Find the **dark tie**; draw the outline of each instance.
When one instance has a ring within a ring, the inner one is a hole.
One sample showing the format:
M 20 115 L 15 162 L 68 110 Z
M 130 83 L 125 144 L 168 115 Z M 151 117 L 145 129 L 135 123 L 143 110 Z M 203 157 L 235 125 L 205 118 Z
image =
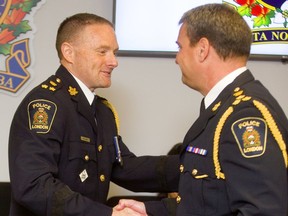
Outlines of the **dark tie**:
M 91 109 L 95 119 L 96 124 L 97 124 L 96 115 L 96 102 L 97 98 L 95 95 L 93 101 L 91 105 Z
M 205 106 L 204 99 L 205 99 L 204 97 L 201 101 L 200 110 L 200 114 L 205 111 Z

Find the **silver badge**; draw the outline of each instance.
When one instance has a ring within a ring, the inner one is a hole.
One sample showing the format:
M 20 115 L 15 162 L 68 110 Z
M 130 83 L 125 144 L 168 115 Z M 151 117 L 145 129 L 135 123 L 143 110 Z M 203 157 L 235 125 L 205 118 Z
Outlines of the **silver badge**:
M 88 177 L 88 174 L 85 168 L 79 175 L 80 178 L 83 183 Z

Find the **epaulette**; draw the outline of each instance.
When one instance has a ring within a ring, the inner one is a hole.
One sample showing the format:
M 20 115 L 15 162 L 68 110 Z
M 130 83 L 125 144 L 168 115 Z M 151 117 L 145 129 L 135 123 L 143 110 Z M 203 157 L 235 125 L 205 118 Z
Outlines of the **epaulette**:
M 229 116 L 233 113 L 234 109 L 234 107 L 238 105 L 242 102 L 248 101 L 252 100 L 253 104 L 260 112 L 264 118 L 273 136 L 278 144 L 281 151 L 283 155 L 285 165 L 286 165 L 287 168 L 287 156 L 286 145 L 282 135 L 276 123 L 267 107 L 264 104 L 257 100 L 252 99 L 250 96 L 247 96 L 243 93 L 245 92 L 238 87 L 234 90 L 233 97 L 234 95 L 235 99 L 221 117 L 218 123 L 214 134 L 213 145 L 213 158 L 215 169 L 215 174 L 218 179 L 225 179 L 225 175 L 221 170 L 221 168 L 219 158 L 219 147 L 220 137 L 223 127 Z M 215 112 L 218 109 L 220 102 L 217 105 Z
M 41 88 L 46 89 L 50 91 L 54 92 L 56 91 L 62 87 L 62 83 L 60 78 L 59 78 L 54 75 L 52 76 L 44 82 L 41 84 Z
M 97 95 L 97 98 L 99 98 L 103 104 L 107 106 L 112 112 L 114 116 L 116 126 L 117 130 L 117 134 L 119 135 L 120 131 L 120 122 L 118 114 L 114 106 L 106 99 Z

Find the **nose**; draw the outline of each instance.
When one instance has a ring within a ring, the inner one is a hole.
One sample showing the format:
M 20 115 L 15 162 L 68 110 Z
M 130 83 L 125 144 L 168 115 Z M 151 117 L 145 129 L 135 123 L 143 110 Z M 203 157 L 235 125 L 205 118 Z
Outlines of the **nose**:
M 108 63 L 109 67 L 116 68 L 118 66 L 118 62 L 117 57 L 113 52 L 110 56 L 109 54 L 109 58 Z
M 175 63 L 178 65 L 178 59 L 177 61 L 178 57 L 178 53 L 176 53 Z

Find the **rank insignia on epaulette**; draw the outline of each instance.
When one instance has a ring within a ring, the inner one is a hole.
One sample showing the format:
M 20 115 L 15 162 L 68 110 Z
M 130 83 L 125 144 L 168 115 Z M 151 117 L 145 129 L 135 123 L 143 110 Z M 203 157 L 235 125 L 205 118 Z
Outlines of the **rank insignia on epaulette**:
M 48 85 L 44 84 L 42 84 L 41 87 L 45 89 L 49 88 L 48 87 Z
M 53 92 L 54 92 L 62 86 L 58 84 L 62 83 L 60 82 L 62 81 L 58 78 L 56 78 L 55 81 L 51 80 L 47 83 L 44 83 L 40 86 L 44 89 L 47 89 Z
M 27 112 L 28 110 L 29 124 L 30 130 L 36 131 L 36 133 L 48 133 L 53 123 L 54 118 L 57 111 L 57 107 L 56 104 L 50 101 L 42 99 L 38 99 L 38 100 L 31 101 L 28 105 Z
M 49 87 L 50 92 L 51 91 L 55 91 L 56 89 L 53 87 Z
M 239 147 L 240 151 L 243 156 L 247 158 L 258 157 L 264 154 L 264 153 L 266 149 L 267 129 L 267 125 L 263 118 L 249 117 L 247 117 L 234 122 L 231 128 L 232 131 Z
M 212 110 L 213 112 L 217 111 L 217 110 L 220 106 L 221 105 L 221 101 L 219 102 L 213 106 Z
M 68 91 L 72 97 L 73 96 L 74 96 L 78 94 L 78 93 L 77 89 L 70 86 L 69 87 Z

